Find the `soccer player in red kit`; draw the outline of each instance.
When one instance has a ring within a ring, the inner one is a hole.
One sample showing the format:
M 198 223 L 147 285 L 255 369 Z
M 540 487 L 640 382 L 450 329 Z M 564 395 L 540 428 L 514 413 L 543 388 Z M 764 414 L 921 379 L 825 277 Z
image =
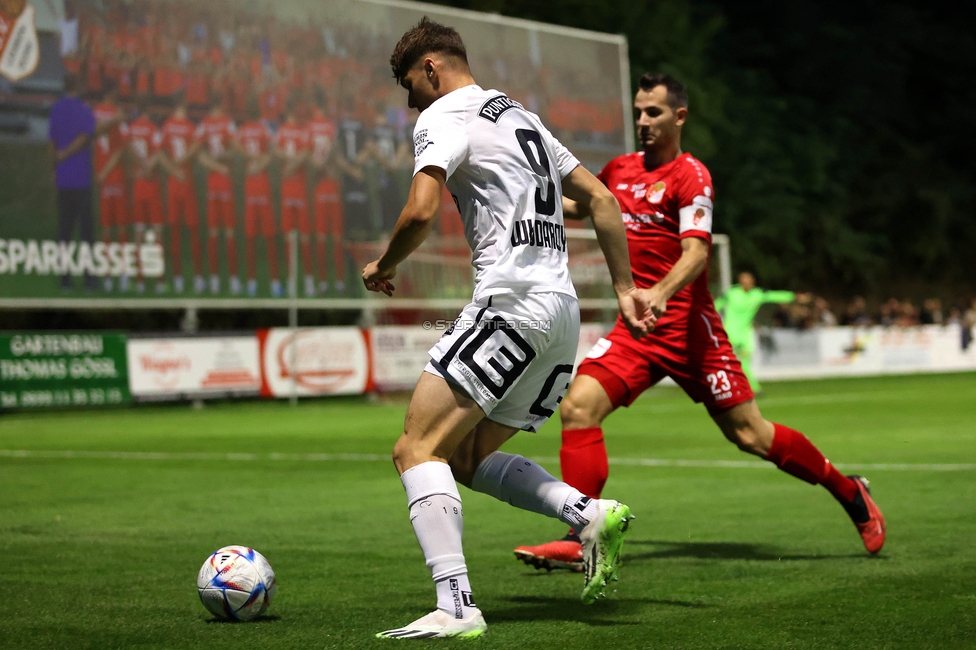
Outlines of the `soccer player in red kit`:
M 620 203 L 627 232 L 632 269 L 637 287 L 644 288 L 657 319 L 653 333 L 635 342 L 620 323 L 588 353 L 560 406 L 562 425 L 561 465 L 563 480 L 594 499 L 599 497 L 608 475 L 608 462 L 601 424 L 617 407 L 628 406 L 643 392 L 668 375 L 696 402 L 703 403 L 723 434 L 742 450 L 768 460 L 787 473 L 812 484 L 821 484 L 840 502 L 857 527 L 867 551 L 877 554 L 885 540 L 885 520 L 868 492 L 866 479 L 841 474 L 801 432 L 764 420 L 727 337 L 708 290 L 706 270 L 710 247 L 714 191 L 709 172 L 702 163 L 680 149 L 680 133 L 689 113 L 686 89 L 668 74 L 643 75 L 633 106 L 642 151 L 613 159 L 598 176 Z M 572 536 L 535 547 L 517 547 L 515 557 L 538 568 L 582 569 L 582 551 L 578 538 Z M 566 216 L 586 217 L 575 203 L 563 200 Z
M 336 124 L 328 119 L 320 105 L 313 109 L 312 118 L 307 125 L 311 141 L 311 163 L 319 178 L 313 191 L 314 199 L 315 233 L 318 266 L 317 271 L 319 292 L 323 294 L 328 290 L 328 277 L 326 247 L 328 236 L 332 237 L 332 258 L 335 275 L 335 288 L 340 294 L 345 290 L 345 262 L 343 248 L 344 217 L 340 184 L 338 180 L 337 156 L 332 152 L 336 137 Z
M 307 200 L 306 164 L 310 151 L 310 139 L 308 130 L 297 123 L 294 104 L 289 102 L 284 123 L 280 126 L 276 134 L 275 143 L 276 155 L 282 159 L 281 174 L 281 207 L 282 229 L 285 234 L 297 229 L 299 234 L 302 265 L 305 281 L 305 294 L 312 297 L 315 293 L 314 279 L 311 274 L 310 228 Z
M 271 159 L 270 150 L 272 135 L 266 123 L 260 119 L 260 111 L 255 102 L 248 107 L 249 120 L 238 129 L 236 143 L 245 158 L 245 227 L 247 267 L 248 276 L 247 289 L 249 295 L 253 296 L 257 293 L 255 240 L 259 230 L 265 241 L 268 258 L 272 295 L 276 297 L 283 295 L 279 278 L 275 224 L 270 181 L 267 169 Z
M 191 250 L 195 274 L 194 291 L 201 294 L 206 288 L 202 273 L 202 261 L 199 236 L 199 218 L 197 198 L 192 170 L 192 161 L 199 147 L 195 126 L 187 117 L 185 100 L 178 96 L 176 107 L 171 117 L 164 122 L 161 129 L 163 154 L 160 160 L 169 172 L 167 183 L 168 220 L 170 225 L 172 265 L 175 293 L 182 293 L 183 287 L 181 245 L 182 235 L 181 222 L 186 225 L 190 236 Z
M 141 240 L 143 232 L 148 228 L 155 241 L 162 241 L 163 213 L 158 169 L 162 142 L 162 135 L 154 122 L 148 117 L 145 102 L 139 104 L 137 117 L 128 126 L 129 139 L 128 143 L 131 154 L 133 182 L 133 213 L 135 224 L 135 237 L 137 241 Z M 137 277 L 136 288 L 139 293 L 144 292 L 144 280 Z M 165 285 L 160 282 L 157 286 L 157 291 L 161 291 Z
M 114 241 L 125 242 L 128 222 L 128 206 L 126 192 L 126 182 L 122 159 L 128 136 L 128 128 L 123 119 L 121 110 L 117 103 L 117 91 L 114 83 L 108 82 L 108 87 L 103 100 L 92 109 L 97 124 L 107 127 L 97 138 L 94 144 L 94 165 L 99 191 L 100 217 L 103 240 L 107 243 Z M 104 281 L 106 291 L 111 291 L 113 287 L 112 278 L 106 277 Z M 120 280 L 120 290 L 126 291 L 128 278 L 123 276 Z
M 222 228 L 224 233 L 231 294 L 236 295 L 241 293 L 242 286 L 238 274 L 238 260 L 236 244 L 236 215 L 233 185 L 229 169 L 231 148 L 235 133 L 235 125 L 225 114 L 223 108 L 223 97 L 217 93 L 211 95 L 211 110 L 198 126 L 197 139 L 201 147 L 198 161 L 208 170 L 207 193 L 208 252 L 211 293 L 216 294 L 220 292 L 220 279 L 218 273 L 218 259 L 217 244 Z

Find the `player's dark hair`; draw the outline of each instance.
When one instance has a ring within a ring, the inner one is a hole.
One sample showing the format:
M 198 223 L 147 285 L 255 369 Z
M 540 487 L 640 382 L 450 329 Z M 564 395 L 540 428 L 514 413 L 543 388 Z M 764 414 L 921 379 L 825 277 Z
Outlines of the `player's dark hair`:
M 668 95 L 668 103 L 672 110 L 679 108 L 688 108 L 689 99 L 687 91 L 684 85 L 676 79 L 670 75 L 665 73 L 645 73 L 639 80 L 638 84 L 641 91 L 647 92 L 658 86 L 663 86 L 667 89 Z
M 400 83 L 407 73 L 417 62 L 423 56 L 433 53 L 441 53 L 458 58 L 468 65 L 466 48 L 458 32 L 453 28 L 435 22 L 424 16 L 419 23 L 404 34 L 395 47 L 390 59 L 390 63 L 395 80 Z

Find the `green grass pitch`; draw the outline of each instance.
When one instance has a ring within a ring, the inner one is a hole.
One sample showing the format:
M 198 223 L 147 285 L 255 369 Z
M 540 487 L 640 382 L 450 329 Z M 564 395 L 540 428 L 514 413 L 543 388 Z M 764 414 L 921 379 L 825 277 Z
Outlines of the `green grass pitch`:
M 405 402 L 340 399 L 305 403 L 294 409 L 283 403 L 224 403 L 197 410 L 179 405 L 85 412 L 10 414 L 0 417 L 0 648 L 383 648 L 398 642 L 371 638 L 375 632 L 405 624 L 434 607 L 433 586 L 409 524 L 402 487 L 387 456 L 402 423 Z M 801 429 L 838 465 L 883 465 L 863 470 L 889 523 L 889 538 L 879 558 L 867 557 L 847 516 L 822 488 L 810 486 L 768 467 L 612 464 L 606 495 L 627 502 L 638 516 L 625 545 L 621 579 L 608 599 L 587 607 L 578 602 L 582 579 L 578 574 L 537 572 L 513 560 L 512 547 L 561 536 L 564 526 L 464 489 L 466 555 L 476 599 L 489 624 L 488 635 L 475 642 L 419 642 L 444 647 L 517 648 L 976 648 L 976 374 L 768 384 L 760 404 L 767 418 Z M 659 388 L 606 421 L 607 442 L 611 458 L 754 462 L 725 441 L 703 411 L 675 389 Z M 216 623 L 199 603 L 194 586 L 197 569 L 212 550 L 227 544 L 251 545 L 265 554 L 278 574 L 279 591 L 266 619 L 247 624 Z M 558 421 L 536 434 L 521 434 L 507 446 L 557 471 Z M 156 452 L 156 456 L 58 456 L 58 452 Z M 304 457 L 311 454 L 357 454 L 340 460 Z

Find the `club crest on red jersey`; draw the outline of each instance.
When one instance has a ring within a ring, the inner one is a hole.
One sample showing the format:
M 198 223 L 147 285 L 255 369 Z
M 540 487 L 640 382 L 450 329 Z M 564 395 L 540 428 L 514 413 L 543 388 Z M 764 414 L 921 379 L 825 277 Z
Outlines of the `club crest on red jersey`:
M 666 190 L 666 184 L 662 181 L 658 181 L 650 187 L 646 195 L 647 201 L 652 204 L 656 204 L 660 203 Z

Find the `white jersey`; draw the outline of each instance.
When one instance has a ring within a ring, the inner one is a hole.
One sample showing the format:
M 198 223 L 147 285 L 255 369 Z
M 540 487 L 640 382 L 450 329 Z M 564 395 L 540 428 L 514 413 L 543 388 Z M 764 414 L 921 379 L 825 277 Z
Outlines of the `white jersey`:
M 568 257 L 562 207 L 562 181 L 580 162 L 546 130 L 538 117 L 501 92 L 471 85 L 442 96 L 421 113 L 414 132 L 415 174 L 430 165 L 446 171 L 447 186 L 458 205 L 476 272 L 474 301 L 496 294 L 555 292 L 577 297 L 568 270 Z

